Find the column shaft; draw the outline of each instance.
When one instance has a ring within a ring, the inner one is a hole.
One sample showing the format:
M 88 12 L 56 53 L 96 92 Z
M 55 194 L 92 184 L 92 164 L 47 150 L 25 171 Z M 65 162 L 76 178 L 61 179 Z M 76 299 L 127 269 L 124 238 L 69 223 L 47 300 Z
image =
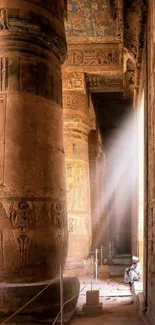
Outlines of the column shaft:
M 83 85 L 83 89 L 76 91 L 72 89 L 68 90 L 64 88 L 63 96 L 64 114 L 65 143 L 66 151 L 66 160 L 67 182 L 67 199 L 68 221 L 69 236 L 68 255 L 67 261 L 75 262 L 86 258 L 88 255 L 91 243 L 91 224 L 90 201 L 89 163 L 88 150 L 88 134 L 90 130 L 89 121 L 88 103 L 85 88 Z M 74 78 L 81 76 L 84 85 L 84 74 L 74 74 Z
M 66 51 L 66 46 L 63 17 L 64 13 L 64 1 L 24 1 L 12 0 L 4 1 L 0 0 L 0 16 L 0 109 L 1 113 L 0 128 L 0 233 L 0 280 L 9 282 L 31 282 L 45 280 L 56 276 L 59 271 L 60 257 L 63 265 L 65 261 L 67 247 L 67 234 L 65 188 L 65 174 L 62 129 L 61 69 L 60 64 Z

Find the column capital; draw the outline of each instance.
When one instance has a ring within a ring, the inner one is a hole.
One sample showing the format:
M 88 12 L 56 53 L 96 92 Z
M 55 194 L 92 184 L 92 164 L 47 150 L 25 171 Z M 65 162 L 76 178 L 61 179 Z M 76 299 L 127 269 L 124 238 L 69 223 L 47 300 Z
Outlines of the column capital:
M 51 49 L 59 61 L 64 62 L 67 50 L 63 16 L 64 18 L 64 1 L 60 1 L 56 0 L 43 2 L 40 0 L 37 1 L 33 0 L 21 1 L 17 0 L 11 1 L 12 0 L 4 1 L 0 0 L 0 46 L 2 51 L 8 42 L 8 52 L 14 52 L 18 50 L 23 51 L 29 55 L 35 52 L 34 47 L 39 45 L 40 51 L 39 55 L 45 58 L 50 55 Z
M 86 120 L 81 117 L 74 116 L 70 115 L 65 115 L 64 120 L 64 127 L 65 133 L 70 133 L 70 131 L 74 132 L 74 133 L 78 139 L 80 137 L 80 133 L 83 133 L 84 136 L 85 134 L 87 138 L 89 131 L 90 133 L 90 125 Z

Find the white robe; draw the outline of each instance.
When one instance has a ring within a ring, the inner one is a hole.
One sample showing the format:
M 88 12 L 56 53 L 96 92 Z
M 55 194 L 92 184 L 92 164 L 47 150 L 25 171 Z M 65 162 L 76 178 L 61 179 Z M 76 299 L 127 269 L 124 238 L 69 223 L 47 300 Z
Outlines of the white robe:
M 142 275 L 142 267 L 140 263 L 140 262 L 135 263 L 137 264 L 131 264 L 133 265 L 129 268 L 128 268 L 125 270 L 124 281 L 127 283 L 131 282 L 132 283 L 135 281 L 141 280 L 140 279 Z

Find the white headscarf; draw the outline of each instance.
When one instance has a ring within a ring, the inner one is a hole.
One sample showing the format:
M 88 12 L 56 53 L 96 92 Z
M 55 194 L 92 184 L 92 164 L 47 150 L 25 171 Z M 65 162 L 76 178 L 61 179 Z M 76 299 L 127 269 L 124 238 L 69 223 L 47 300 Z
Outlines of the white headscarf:
M 135 261 L 137 261 L 138 263 L 139 259 L 137 256 L 132 256 L 132 260 Z

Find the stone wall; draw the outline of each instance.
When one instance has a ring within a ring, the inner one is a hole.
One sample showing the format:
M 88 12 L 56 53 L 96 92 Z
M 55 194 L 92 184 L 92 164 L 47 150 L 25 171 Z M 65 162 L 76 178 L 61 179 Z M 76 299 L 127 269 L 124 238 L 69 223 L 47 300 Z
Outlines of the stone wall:
M 155 23 L 154 19 L 155 11 L 155 5 L 154 1 L 150 1 L 149 4 L 147 36 L 147 40 L 148 44 L 146 55 L 148 55 L 147 65 L 148 77 L 147 75 L 148 89 L 148 113 L 146 121 L 147 125 L 147 130 L 148 142 L 147 140 L 148 147 L 146 152 L 148 161 L 147 164 L 148 171 L 147 175 L 148 185 L 146 196 L 146 200 L 148 200 L 147 219 L 147 225 L 146 232 L 148 228 L 147 234 L 148 238 L 148 248 L 147 255 L 148 253 L 147 266 L 147 288 L 146 295 L 147 293 L 148 313 L 151 324 L 155 324 L 155 311 L 154 307 L 155 295 L 155 283 L 154 279 L 155 273 L 155 124 L 155 95 L 154 91 L 155 73 L 154 51 L 155 49 L 155 31 L 154 33 Z
M 137 108 L 140 103 L 142 96 L 143 88 L 144 90 L 144 136 L 145 155 L 144 178 L 145 197 L 144 212 L 144 240 L 143 244 L 144 250 L 144 272 L 143 276 L 144 280 L 144 293 L 147 304 L 148 314 L 149 319 L 151 325 L 155 324 L 155 311 L 154 307 L 155 295 L 155 283 L 154 279 L 155 273 L 155 131 L 154 133 L 155 127 L 155 95 L 154 91 L 155 73 L 154 75 L 155 67 L 154 59 L 155 39 L 155 34 L 154 30 L 155 26 L 154 16 L 155 12 L 155 5 L 154 1 L 149 1 L 148 14 L 148 19 L 146 28 L 145 43 L 142 63 L 142 67 L 140 77 L 139 94 L 137 100 Z

